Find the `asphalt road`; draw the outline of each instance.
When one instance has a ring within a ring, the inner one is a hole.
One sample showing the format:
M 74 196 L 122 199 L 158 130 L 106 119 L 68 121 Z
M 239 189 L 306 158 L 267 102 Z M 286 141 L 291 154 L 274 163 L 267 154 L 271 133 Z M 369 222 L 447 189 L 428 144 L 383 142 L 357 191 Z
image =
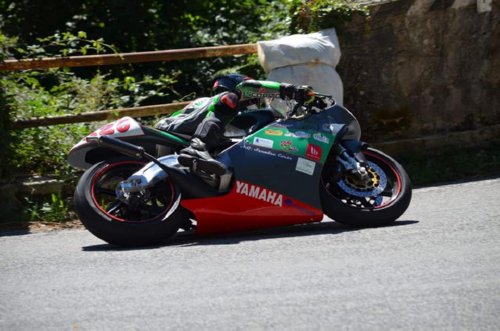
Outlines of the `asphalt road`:
M 394 226 L 368 229 L 350 229 L 329 221 L 322 223 L 249 234 L 206 239 L 182 235 L 166 246 L 129 250 L 117 249 L 104 243 L 84 230 L 68 230 L 26 235 L 2 234 L 0 238 L 0 330 L 249 330 L 336 330 L 340 329 L 363 330 L 409 329 L 416 330 L 500 330 L 500 178 L 469 183 L 417 189 L 410 208 Z

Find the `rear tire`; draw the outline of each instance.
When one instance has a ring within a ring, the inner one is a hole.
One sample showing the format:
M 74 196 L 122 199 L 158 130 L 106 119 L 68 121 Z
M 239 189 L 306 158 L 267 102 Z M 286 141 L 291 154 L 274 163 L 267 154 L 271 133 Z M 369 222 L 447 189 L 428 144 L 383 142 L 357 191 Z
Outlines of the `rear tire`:
M 138 246 L 155 244 L 167 239 L 176 233 L 187 217 L 179 203 L 180 195 L 174 184 L 168 179 L 148 189 L 149 196 L 138 201 L 133 207 L 118 200 L 115 191 L 116 185 L 121 181 L 127 178 L 142 167 L 145 163 L 140 161 L 121 158 L 116 160 L 100 162 L 87 170 L 80 179 L 77 185 L 74 196 L 75 208 L 84 226 L 97 237 L 111 244 L 122 246 Z
M 402 166 L 392 158 L 378 150 L 369 148 L 363 152 L 368 162 L 370 178 L 369 183 L 361 183 L 346 175 L 339 176 L 335 169 L 337 165 L 335 161 L 327 163 L 323 172 L 320 188 L 320 197 L 325 214 L 336 221 L 347 225 L 359 227 L 382 226 L 391 224 L 405 212 L 409 205 L 412 195 L 410 178 Z

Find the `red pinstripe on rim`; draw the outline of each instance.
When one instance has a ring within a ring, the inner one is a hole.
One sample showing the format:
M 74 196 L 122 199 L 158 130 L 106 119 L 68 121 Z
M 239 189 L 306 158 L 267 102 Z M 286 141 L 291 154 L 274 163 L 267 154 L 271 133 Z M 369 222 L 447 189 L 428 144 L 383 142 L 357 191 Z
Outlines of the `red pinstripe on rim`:
M 132 222 L 132 221 L 120 218 L 108 213 L 97 201 L 95 194 L 95 186 L 96 182 L 100 179 L 102 175 L 112 169 L 122 165 L 131 164 L 144 165 L 145 163 L 138 161 L 123 161 L 120 162 L 109 164 L 98 172 L 92 179 L 91 186 L 91 197 L 94 204 L 99 210 L 107 216 L 114 220 L 121 222 Z M 139 223 L 151 221 L 161 218 L 169 211 L 173 204 L 174 200 L 174 196 L 172 193 L 168 206 L 162 214 L 148 219 L 134 222 L 132 223 Z M 168 181 L 170 191 L 174 192 L 173 184 L 169 176 Z
M 387 166 L 389 167 L 391 171 L 395 174 L 397 182 L 397 191 L 395 195 L 392 196 L 390 200 L 383 204 L 379 206 L 375 206 L 374 209 L 378 209 L 386 206 L 392 203 L 399 195 L 402 189 L 402 181 L 400 176 L 399 173 L 395 167 L 384 159 L 375 154 L 370 152 L 371 151 L 364 151 L 363 154 L 368 155 L 381 161 Z
M 397 183 L 397 189 L 396 194 L 392 196 L 390 200 L 383 204 L 379 206 L 374 206 L 373 209 L 379 209 L 383 207 L 385 207 L 389 205 L 398 197 L 401 192 L 402 188 L 402 182 L 400 174 L 394 166 L 388 162 L 383 158 L 367 150 L 368 151 L 363 151 L 363 154 L 368 155 L 381 161 L 388 167 L 389 167 L 393 174 L 395 174 L 396 179 Z M 325 179 L 321 178 L 322 185 L 324 185 L 324 180 Z M 331 195 L 333 194 L 328 191 L 326 192 Z

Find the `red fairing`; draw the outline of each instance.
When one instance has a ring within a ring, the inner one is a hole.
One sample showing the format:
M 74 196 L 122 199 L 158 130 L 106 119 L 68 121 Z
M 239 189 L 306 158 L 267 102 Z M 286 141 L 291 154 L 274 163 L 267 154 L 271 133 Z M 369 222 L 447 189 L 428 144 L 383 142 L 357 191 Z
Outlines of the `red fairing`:
M 211 198 L 183 200 L 180 205 L 194 213 L 197 223 L 197 234 L 206 234 L 252 230 L 271 227 L 282 226 L 311 222 L 321 221 L 323 217 L 322 211 L 291 198 L 263 187 L 240 181 L 236 181 L 234 187 L 227 195 Z

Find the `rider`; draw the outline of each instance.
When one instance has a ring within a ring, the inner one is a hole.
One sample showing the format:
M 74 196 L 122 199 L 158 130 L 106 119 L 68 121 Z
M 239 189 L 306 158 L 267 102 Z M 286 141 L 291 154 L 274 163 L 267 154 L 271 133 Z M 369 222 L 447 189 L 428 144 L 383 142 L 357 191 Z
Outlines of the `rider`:
M 233 120 L 237 113 L 259 102 L 260 98 L 265 97 L 287 99 L 293 99 L 299 102 L 309 101 L 311 88 L 307 86 L 296 87 L 291 84 L 254 80 L 249 77 L 237 74 L 230 74 L 216 78 L 213 87 L 214 96 L 210 98 L 203 98 L 195 100 L 185 108 L 181 114 L 172 118 L 168 118 L 158 123 L 157 128 L 164 130 L 171 130 L 175 132 L 190 134 L 195 131 L 189 147 L 182 149 L 178 159 L 180 165 L 191 167 L 195 162 L 209 172 L 221 175 L 226 172 L 226 166 L 213 158 L 211 154 L 224 140 L 224 130 L 226 125 Z

